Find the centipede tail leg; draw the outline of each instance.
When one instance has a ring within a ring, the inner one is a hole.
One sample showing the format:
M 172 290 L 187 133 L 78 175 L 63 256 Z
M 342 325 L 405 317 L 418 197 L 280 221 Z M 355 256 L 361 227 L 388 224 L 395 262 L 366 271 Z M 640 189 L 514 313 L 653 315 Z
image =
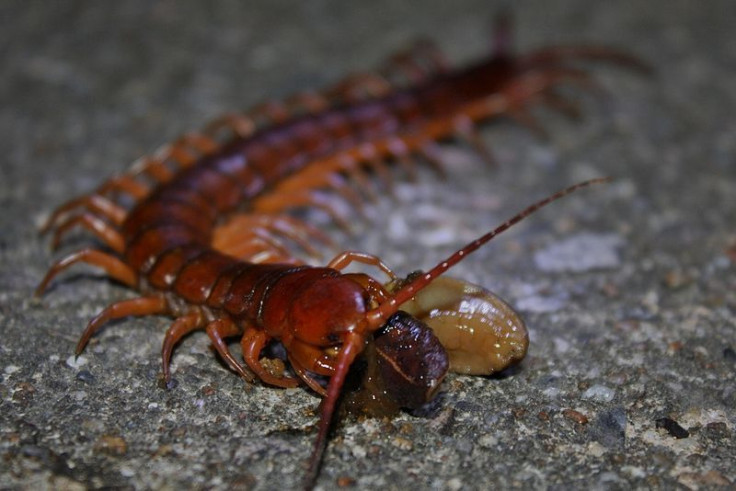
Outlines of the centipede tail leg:
M 162 315 L 168 313 L 169 309 L 166 300 L 160 294 L 155 296 L 143 297 L 121 301 L 111 305 L 106 308 L 90 321 L 78 342 L 75 352 L 77 356 L 81 353 L 91 337 L 100 327 L 109 321 L 126 317 L 133 316 Z
M 186 335 L 204 326 L 204 319 L 199 309 L 198 309 L 176 319 L 167 330 L 165 336 L 162 347 L 162 369 L 164 380 L 167 384 L 170 380 L 170 362 L 174 347 Z
M 224 338 L 235 336 L 241 334 L 240 328 L 231 320 L 227 318 L 220 318 L 209 323 L 206 328 L 206 332 L 218 353 L 232 370 L 239 374 L 245 380 L 250 383 L 254 383 L 256 379 L 253 374 L 240 364 L 234 357 L 224 342 Z
M 102 268 L 107 274 L 116 280 L 131 287 L 135 287 L 138 280 L 138 276 L 136 272 L 126 264 L 118 258 L 93 248 L 86 248 L 70 254 L 62 258 L 53 264 L 35 291 L 35 296 L 38 297 L 42 295 L 54 277 L 74 264 L 79 262 L 88 264 Z
M 260 354 L 262 350 L 268 342 L 269 338 L 265 332 L 251 327 L 247 327 L 241 340 L 241 344 L 244 360 L 252 372 L 264 382 L 271 385 L 284 388 L 293 388 L 299 386 L 299 379 L 285 376 L 280 377 L 273 375 L 263 368 L 260 362 Z

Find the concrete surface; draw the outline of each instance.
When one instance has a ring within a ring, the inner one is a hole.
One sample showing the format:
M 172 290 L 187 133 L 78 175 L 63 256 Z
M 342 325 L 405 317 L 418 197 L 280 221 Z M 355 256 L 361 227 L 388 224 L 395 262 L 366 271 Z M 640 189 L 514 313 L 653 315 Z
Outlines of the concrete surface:
M 483 133 L 501 165 L 492 172 L 461 144 L 443 147 L 451 177 L 443 183 L 427 171 L 417 185 L 401 183 L 397 199 L 384 198 L 367 209 L 373 221 L 356 223 L 354 238 L 331 232 L 338 243 L 379 254 L 402 273 L 427 266 L 536 199 L 573 182 L 595 175 L 616 175 L 615 184 L 581 192 L 534 216 L 457 267 L 453 274 L 487 286 L 521 310 L 531 330 L 531 351 L 521 366 L 499 377 L 449 376 L 437 401 L 419 416 L 343 421 L 332 436 L 318 484 L 323 489 L 352 486 L 361 489 L 629 489 L 733 489 L 736 478 L 736 192 L 736 37 L 736 10 L 731 1 L 565 1 L 513 1 L 519 50 L 559 43 L 603 43 L 634 53 L 652 65 L 656 74 L 647 79 L 613 67 L 585 65 L 609 92 L 603 100 L 572 87 L 567 93 L 581 101 L 585 118 L 577 123 L 546 110 L 534 111 L 549 134 L 545 140 L 508 121 L 487 126 Z M 89 317 L 109 303 L 133 295 L 92 269 L 78 268 L 60 278 L 41 301 L 32 301 L 32 291 L 55 256 L 36 228 L 54 206 L 93 187 L 137 157 L 222 113 L 334 82 L 351 71 L 371 68 L 416 37 L 433 37 L 455 61 L 467 60 L 485 52 L 489 20 L 503 2 L 473 0 L 409 2 L 364 2 L 94 2 L 5 1 L 0 4 L 0 100 L 0 204 L 0 488 L 275 489 L 298 487 L 315 434 L 317 398 L 307 391 L 246 386 L 216 359 L 204 334 L 191 335 L 176 349 L 173 366 L 177 387 L 166 391 L 159 386 L 159 350 L 166 318 L 122 321 L 103 330 L 78 360 L 71 357 L 76 338 Z M 91 241 L 82 233 L 69 235 L 62 249 L 69 252 Z

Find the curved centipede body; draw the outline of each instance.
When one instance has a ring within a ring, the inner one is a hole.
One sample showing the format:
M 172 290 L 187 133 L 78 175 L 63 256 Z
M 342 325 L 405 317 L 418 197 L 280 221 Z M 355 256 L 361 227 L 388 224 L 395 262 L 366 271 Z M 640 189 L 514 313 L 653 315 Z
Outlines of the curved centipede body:
M 604 61 L 639 69 L 638 60 L 607 48 L 577 47 L 548 48 L 523 56 L 511 56 L 503 39 L 492 56 L 466 68 L 450 71 L 442 54 L 426 42 L 395 58 L 390 73 L 364 74 L 350 78 L 321 93 L 300 94 L 286 103 L 267 103 L 246 114 L 231 114 L 135 163 L 128 172 L 106 182 L 95 191 L 62 205 L 51 215 L 45 228 L 52 231 L 55 247 L 70 228 L 80 226 L 94 234 L 106 248 L 86 248 L 63 257 L 52 266 L 36 292 L 41 295 L 55 276 L 79 261 L 101 268 L 112 278 L 141 292 L 140 297 L 112 304 L 91 320 L 75 348 L 78 355 L 94 333 L 108 321 L 128 316 L 167 315 L 176 318 L 165 334 L 162 350 L 164 379 L 170 380 L 169 364 L 175 344 L 186 334 L 203 328 L 227 365 L 249 382 L 258 380 L 281 388 L 305 384 L 325 399 L 306 486 L 310 487 L 316 478 L 332 416 L 349 367 L 378 330 L 394 324 L 398 308 L 467 255 L 543 205 L 596 180 L 573 186 L 533 205 L 431 269 L 390 288 L 366 274 L 340 272 L 353 261 L 379 266 L 393 281 L 397 276 L 378 258 L 364 253 L 344 252 L 323 267 L 306 266 L 290 256 L 286 241 L 314 254 L 313 241 L 330 242 L 323 232 L 283 213 L 293 207 L 318 207 L 340 222 L 341 218 L 323 197 L 326 189 L 361 206 L 352 185 L 375 176 L 391 184 L 386 162 L 394 161 L 411 173 L 418 156 L 441 168 L 435 142 L 458 136 L 488 155 L 475 131 L 476 123 L 505 115 L 527 122 L 526 107 L 535 100 L 565 111 L 575 107 L 555 91 L 563 83 L 596 88 L 593 78 L 570 62 L 582 60 Z M 275 340 L 284 346 L 292 374 L 271 368 L 261 357 L 262 349 Z M 526 351 L 525 332 L 517 333 L 515 352 L 493 370 L 519 359 Z M 224 340 L 239 335 L 245 365 L 236 360 Z M 445 372 L 435 370 L 420 399 L 431 397 Z M 422 353 L 438 353 L 431 339 Z M 392 353 L 391 345 L 380 347 L 380 354 Z M 316 376 L 329 377 L 326 388 Z M 411 83 L 402 85 L 395 81 L 400 76 Z M 232 219 L 221 228 L 222 216 Z M 519 329 L 520 320 L 506 323 Z

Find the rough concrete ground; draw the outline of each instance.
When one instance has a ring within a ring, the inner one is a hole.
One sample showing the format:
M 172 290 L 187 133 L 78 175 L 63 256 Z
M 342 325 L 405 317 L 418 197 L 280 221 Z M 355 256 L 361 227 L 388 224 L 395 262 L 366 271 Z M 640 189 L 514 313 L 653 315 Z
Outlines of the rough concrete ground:
M 355 223 L 355 238 L 333 233 L 338 242 L 381 255 L 402 274 L 429 265 L 532 201 L 573 182 L 595 175 L 617 175 L 616 183 L 577 194 L 540 213 L 459 265 L 452 274 L 482 284 L 504 297 L 524 315 L 531 332 L 531 351 L 521 366 L 497 378 L 449 376 L 439 400 L 419 418 L 406 414 L 391 420 L 343 421 L 332 437 L 318 485 L 326 490 L 351 484 L 360 489 L 653 488 L 715 489 L 736 484 L 736 191 L 736 37 L 736 12 L 731 1 L 596 2 L 570 0 L 513 2 L 519 49 L 563 43 L 603 43 L 634 53 L 652 65 L 655 74 L 647 79 L 612 67 L 586 66 L 610 93 L 604 100 L 571 88 L 568 93 L 582 101 L 584 117 L 577 123 L 548 111 L 534 111 L 549 134 L 545 140 L 510 122 L 487 126 L 482 135 L 493 148 L 500 166 L 491 171 L 461 145 L 444 146 L 451 178 L 440 182 L 427 171 L 418 184 L 400 184 L 396 201 L 385 197 L 367 210 L 373 221 Z M 58 280 L 43 300 L 31 300 L 32 291 L 54 257 L 36 227 L 54 206 L 93 187 L 137 157 L 224 112 L 336 81 L 350 71 L 369 69 L 415 37 L 433 37 L 455 61 L 483 54 L 490 18 L 504 1 L 418 2 L 169 2 L 3 2 L 0 7 L 2 74 L 0 81 L 0 204 L 0 488 L 297 488 L 315 435 L 317 398 L 306 391 L 246 386 L 216 359 L 204 334 L 191 335 L 174 352 L 174 390 L 159 387 L 159 349 L 166 318 L 127 320 L 103 330 L 77 361 L 71 356 L 76 337 L 90 316 L 112 302 L 133 295 L 90 269 L 78 268 Z M 66 252 L 90 243 L 87 236 L 77 233 L 64 242 Z

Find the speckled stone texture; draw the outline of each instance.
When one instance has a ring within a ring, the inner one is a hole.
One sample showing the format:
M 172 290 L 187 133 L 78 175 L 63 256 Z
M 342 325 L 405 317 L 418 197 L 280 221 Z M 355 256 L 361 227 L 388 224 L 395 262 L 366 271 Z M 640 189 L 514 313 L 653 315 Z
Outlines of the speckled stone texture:
M 281 489 L 298 487 L 315 435 L 317 398 L 307 391 L 247 386 L 219 362 L 202 332 L 186 338 L 173 355 L 174 389 L 161 389 L 159 351 L 166 319 L 153 317 L 116 323 L 101 332 L 77 361 L 70 355 L 85 322 L 105 305 L 134 294 L 82 266 L 62 276 L 40 301 L 31 292 L 54 257 L 36 227 L 56 205 L 95 186 L 139 156 L 225 112 L 334 82 L 351 71 L 370 69 L 416 37 L 432 37 L 458 63 L 486 52 L 490 20 L 500 6 L 513 3 L 518 50 L 563 43 L 601 43 L 636 54 L 652 66 L 654 75 L 642 77 L 611 66 L 585 65 L 606 90 L 602 98 L 570 86 L 564 92 L 581 102 L 582 120 L 573 122 L 549 110 L 533 108 L 547 139 L 507 120 L 484 127 L 482 134 L 500 165 L 491 170 L 459 143 L 442 146 L 450 177 L 444 182 L 426 170 L 417 184 L 399 182 L 395 199 L 385 197 L 367 206 L 368 220 L 356 220 L 353 238 L 331 230 L 338 244 L 379 254 L 402 274 L 426 267 L 536 199 L 576 181 L 596 175 L 616 175 L 614 184 L 580 192 L 542 211 L 459 265 L 452 273 L 492 289 L 521 311 L 531 331 L 530 354 L 520 366 L 496 378 L 449 376 L 437 401 L 417 416 L 405 414 L 390 420 L 343 420 L 334 430 L 317 486 L 325 490 L 351 485 L 359 489 L 525 489 L 732 488 L 736 482 L 736 89 L 736 11 L 732 1 L 440 1 L 201 2 L 197 1 L 55 2 L 0 2 L 0 204 L 0 488 L 134 488 Z M 85 233 L 69 235 L 62 248 L 68 252 L 91 242 Z

